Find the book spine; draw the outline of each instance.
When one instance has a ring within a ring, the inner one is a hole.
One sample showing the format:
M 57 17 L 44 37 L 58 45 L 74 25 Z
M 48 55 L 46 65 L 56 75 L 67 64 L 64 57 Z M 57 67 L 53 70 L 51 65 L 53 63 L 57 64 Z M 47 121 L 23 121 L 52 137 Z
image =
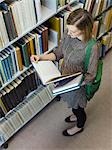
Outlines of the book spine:
M 6 80 L 7 82 L 9 79 L 9 78 L 6 67 L 4 57 L 1 61 L 2 66 L 5 74 Z

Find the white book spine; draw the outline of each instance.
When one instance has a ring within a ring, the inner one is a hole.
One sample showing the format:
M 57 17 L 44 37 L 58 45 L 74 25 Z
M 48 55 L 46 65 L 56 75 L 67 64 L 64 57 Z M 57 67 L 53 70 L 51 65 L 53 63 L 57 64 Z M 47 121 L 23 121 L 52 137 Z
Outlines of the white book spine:
M 12 13 L 14 20 L 14 22 L 17 32 L 18 35 L 21 35 L 22 31 L 21 29 L 19 16 L 18 9 L 18 1 L 16 1 L 16 2 L 11 5 L 10 5 Z
M 19 6 L 17 8 L 19 20 L 19 23 L 21 27 L 21 35 L 23 33 L 25 29 L 24 26 L 24 20 L 21 9 L 22 7 L 22 1 L 20 0 L 21 1 L 16 1 L 18 2 L 17 6 Z
M 0 37 L 3 37 L 1 39 L 3 43 L 3 45 L 7 44 L 9 41 L 8 35 L 6 30 L 5 23 L 3 18 L 2 11 L 0 11 L 0 33 L 1 31 Z
M 38 20 L 39 21 L 41 21 L 42 17 L 42 9 L 41 11 L 42 7 L 41 9 L 41 4 L 40 0 L 34 0 L 35 7 L 36 11 L 37 15 L 36 13 Z
M 36 23 L 36 16 L 35 11 L 34 4 L 33 0 L 30 0 L 30 7 L 31 11 L 32 23 L 33 27 Z

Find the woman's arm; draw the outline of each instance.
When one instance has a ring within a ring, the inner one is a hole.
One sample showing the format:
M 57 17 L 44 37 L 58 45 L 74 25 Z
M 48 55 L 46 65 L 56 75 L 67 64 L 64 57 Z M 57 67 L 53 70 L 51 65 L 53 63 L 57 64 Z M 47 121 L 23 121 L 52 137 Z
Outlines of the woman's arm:
M 101 46 L 100 42 L 99 44 L 98 42 L 97 44 L 93 46 L 92 53 L 90 57 L 90 59 L 87 72 L 85 75 L 84 83 L 86 84 L 93 81 L 96 75 L 97 71 L 97 67 L 100 54 Z
M 66 30 L 62 39 L 58 47 L 54 50 L 52 50 L 54 51 L 48 54 L 36 55 L 32 55 L 30 58 L 31 61 L 34 62 L 38 62 L 40 60 L 49 60 L 53 61 L 57 60 L 57 61 L 61 59 L 62 57 L 63 59 L 63 47 L 65 40 L 65 39 L 67 35 L 67 30 Z
M 32 55 L 30 58 L 32 62 L 38 62 L 40 60 L 48 60 L 55 61 L 56 59 L 56 57 L 54 53 L 50 53 L 48 54 L 36 55 Z
M 39 60 L 48 60 L 55 61 L 56 59 L 56 57 L 54 53 L 50 53 L 48 54 L 44 54 L 39 56 Z

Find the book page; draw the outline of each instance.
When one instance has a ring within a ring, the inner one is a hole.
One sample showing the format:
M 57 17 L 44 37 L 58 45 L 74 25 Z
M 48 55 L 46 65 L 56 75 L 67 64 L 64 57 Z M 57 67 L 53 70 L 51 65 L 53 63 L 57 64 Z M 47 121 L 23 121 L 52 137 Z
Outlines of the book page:
M 62 75 L 58 77 L 53 78 L 47 82 L 48 84 L 51 83 L 59 82 L 63 80 L 66 80 L 72 78 L 72 80 L 74 76 L 74 78 L 81 74 L 81 72 L 77 72 L 79 73 L 70 74 Z
M 38 74 L 43 84 L 46 85 L 47 81 L 51 80 L 53 78 L 61 76 L 61 74 L 57 67 L 56 66 L 52 61 L 38 61 L 38 63 L 33 63 L 35 62 L 32 63 Z

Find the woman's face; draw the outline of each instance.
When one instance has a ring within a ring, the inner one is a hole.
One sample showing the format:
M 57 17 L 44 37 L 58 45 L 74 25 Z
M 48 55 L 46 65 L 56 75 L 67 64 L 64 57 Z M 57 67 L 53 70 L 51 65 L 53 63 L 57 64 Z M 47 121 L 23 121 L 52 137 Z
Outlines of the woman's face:
M 78 37 L 83 36 L 83 31 L 79 30 L 75 25 L 67 25 L 68 33 L 69 36 L 70 34 L 71 38 L 80 38 Z

